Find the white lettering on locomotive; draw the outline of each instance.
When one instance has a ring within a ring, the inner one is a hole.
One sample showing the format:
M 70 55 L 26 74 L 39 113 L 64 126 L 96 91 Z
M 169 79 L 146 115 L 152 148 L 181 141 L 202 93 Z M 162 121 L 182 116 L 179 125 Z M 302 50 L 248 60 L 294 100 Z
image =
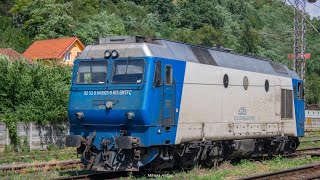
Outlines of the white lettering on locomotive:
M 103 96 L 114 95 L 118 96 L 119 95 L 121 96 L 126 95 L 130 95 L 128 96 L 132 95 L 132 90 L 111 90 L 109 91 L 84 91 L 84 96 L 89 96 L 87 95 L 91 96 L 94 95 Z

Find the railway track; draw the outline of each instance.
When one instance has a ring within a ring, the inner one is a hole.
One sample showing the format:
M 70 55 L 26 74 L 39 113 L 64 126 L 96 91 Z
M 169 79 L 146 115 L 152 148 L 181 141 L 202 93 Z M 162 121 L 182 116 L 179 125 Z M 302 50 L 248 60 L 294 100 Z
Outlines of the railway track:
M 68 156 L 74 155 L 75 157 L 75 152 L 62 152 L 60 153 L 48 153 L 46 154 L 42 153 L 35 155 L 24 155 L 10 156 L 4 157 L 6 156 L 0 156 L 0 164 L 3 164 L 7 162 L 22 162 L 26 160 L 26 159 L 30 159 L 37 160 L 46 158 L 47 156 L 51 156 L 57 158 L 62 154 L 65 155 L 70 155 Z
M 129 176 L 128 172 L 107 172 L 109 173 L 103 172 L 101 172 L 99 173 L 86 174 L 82 175 L 74 176 L 64 177 L 56 179 L 54 180 L 87 180 L 106 179 L 110 180 L 115 179 L 124 178 Z
M 315 143 L 320 142 L 320 140 L 318 139 L 316 140 L 308 140 L 300 141 L 300 143 L 303 143 L 301 144 L 306 143 Z
M 56 179 L 54 180 L 82 180 L 97 179 L 103 179 L 100 177 L 107 175 L 104 173 L 92 173 L 94 174 L 89 174 L 74 176 L 64 177 Z
M 119 177 L 124 177 L 129 175 L 126 173 L 95 173 L 93 174 L 88 174 L 76 176 L 65 177 L 57 179 L 55 180 L 82 180 L 87 179 L 85 180 L 96 179 L 119 179 Z M 294 156 L 295 157 L 299 156 L 308 155 L 320 156 L 320 148 L 304 148 L 306 149 L 301 149 L 296 151 L 294 154 L 290 155 L 290 157 Z M 319 175 L 320 175 L 320 162 L 319 164 Z M 247 177 L 249 178 L 242 178 L 245 179 L 249 179 L 252 177 Z M 258 176 L 262 176 L 264 175 L 260 175 Z M 271 178 L 267 178 L 265 179 L 269 179 Z M 305 166 L 308 167 L 310 166 Z M 318 167 L 318 166 L 314 166 L 317 167 Z M 297 169 L 299 168 L 294 168 Z M 269 173 L 272 174 L 274 173 Z M 273 179 L 272 177 L 271 179 Z M 278 177 L 277 179 L 279 179 Z
M 298 156 L 307 155 L 316 156 L 320 156 L 320 147 L 315 147 L 313 148 L 309 148 L 299 149 L 295 151 L 292 155 L 293 156 Z
M 53 169 L 61 169 L 59 170 L 65 169 L 69 169 L 78 167 L 82 166 L 80 160 L 64 160 L 66 161 L 47 162 L 42 162 L 28 163 L 18 164 L 4 165 L 0 165 L 0 173 L 4 174 L 7 172 L 33 172 L 43 170 L 49 171 Z
M 18 165 L 14 164 L 8 165 L 0 165 L 0 172 L 1 174 L 5 174 L 7 172 L 33 172 L 43 170 L 49 171 L 53 169 L 57 169 L 61 170 L 70 169 L 82 166 L 80 160 L 64 160 L 66 161 L 47 162 L 31 163 L 18 164 Z M 61 180 L 64 179 L 66 180 L 71 179 L 98 179 L 102 176 L 106 178 L 103 179 L 114 179 L 116 178 L 128 176 L 128 174 L 126 173 L 95 173 L 91 174 L 86 174 L 77 176 L 73 176 L 60 178 Z M 320 156 L 320 148 L 305 148 L 307 149 L 302 149 L 296 150 L 295 154 L 289 155 L 290 157 L 294 156 L 294 157 L 307 155 L 316 156 Z M 319 166 L 320 168 L 320 163 Z
M 73 153 L 77 150 L 76 149 L 72 150 L 68 149 L 63 149 L 61 150 L 57 151 L 59 152 L 54 151 L 42 150 L 36 151 L 36 154 L 39 155 L 47 155 L 48 153 L 53 154 L 58 154 L 56 153 L 62 154 L 60 153 L 66 154 Z M 14 157 L 24 157 L 33 156 L 31 155 L 22 153 L 16 152 L 18 153 L 8 154 L 10 155 L 3 153 L 5 154 L 0 154 L 0 159 L 2 159 Z
M 243 178 L 237 179 L 240 180 L 258 180 L 275 179 L 279 179 L 283 180 L 290 179 L 290 180 L 295 179 L 299 180 L 304 179 L 316 179 L 320 178 L 320 163 L 316 164 L 315 164 L 303 166 L 298 167 L 276 172 L 263 174 L 259 175 L 251 176 Z

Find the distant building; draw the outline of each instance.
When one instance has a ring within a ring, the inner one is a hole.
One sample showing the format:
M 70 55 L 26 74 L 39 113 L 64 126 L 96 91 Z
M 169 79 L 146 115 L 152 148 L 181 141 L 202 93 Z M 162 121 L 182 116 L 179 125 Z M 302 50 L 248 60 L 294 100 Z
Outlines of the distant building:
M 305 131 L 319 131 L 320 129 L 320 111 L 318 110 L 305 110 Z
M 0 48 L 0 55 L 2 55 L 6 56 L 11 59 L 20 59 L 24 57 L 21 55 L 21 54 L 14 50 L 10 48 Z
M 85 47 L 77 37 L 73 37 L 69 38 L 63 38 L 57 39 L 43 40 L 35 41 L 23 54 L 25 57 L 34 61 L 37 60 L 41 60 L 54 61 L 62 63 L 66 65 L 73 65 L 73 62 L 76 57 L 83 51 L 84 47 Z
M 7 56 L 9 59 L 14 60 L 26 59 L 25 57 L 16 51 L 10 48 L 0 48 L 0 55 Z M 28 63 L 31 64 L 32 64 L 32 61 L 28 60 Z

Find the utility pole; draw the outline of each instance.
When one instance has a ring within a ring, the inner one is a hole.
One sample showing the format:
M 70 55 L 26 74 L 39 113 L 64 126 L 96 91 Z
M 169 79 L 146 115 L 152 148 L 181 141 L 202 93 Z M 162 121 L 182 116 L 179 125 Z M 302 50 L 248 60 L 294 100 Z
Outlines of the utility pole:
M 306 4 L 306 0 L 294 0 L 294 51 L 294 55 L 293 70 L 296 71 L 302 80 L 305 81 L 305 60 L 306 42 L 306 36 L 305 38 L 306 30 L 306 26 L 304 14 L 305 14 Z

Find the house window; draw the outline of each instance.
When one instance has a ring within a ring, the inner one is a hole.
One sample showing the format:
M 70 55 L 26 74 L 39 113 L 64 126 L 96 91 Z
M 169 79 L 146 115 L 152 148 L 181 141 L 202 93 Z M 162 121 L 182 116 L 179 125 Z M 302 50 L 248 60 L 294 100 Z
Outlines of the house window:
M 64 58 L 65 61 L 70 61 L 71 59 L 71 54 L 68 52 L 66 52 Z

